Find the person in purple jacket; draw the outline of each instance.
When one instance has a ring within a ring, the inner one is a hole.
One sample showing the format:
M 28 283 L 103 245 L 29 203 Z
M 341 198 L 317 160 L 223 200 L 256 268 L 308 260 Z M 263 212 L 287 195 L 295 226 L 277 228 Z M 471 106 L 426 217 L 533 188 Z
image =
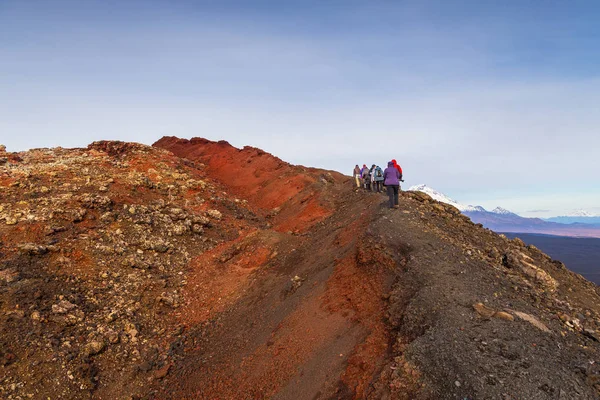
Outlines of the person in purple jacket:
M 384 181 L 384 185 L 386 186 L 387 192 L 389 198 L 389 202 L 390 208 L 399 208 L 398 197 L 401 176 L 399 171 L 395 167 L 392 161 L 388 162 L 388 166 L 385 170 L 383 175 Z

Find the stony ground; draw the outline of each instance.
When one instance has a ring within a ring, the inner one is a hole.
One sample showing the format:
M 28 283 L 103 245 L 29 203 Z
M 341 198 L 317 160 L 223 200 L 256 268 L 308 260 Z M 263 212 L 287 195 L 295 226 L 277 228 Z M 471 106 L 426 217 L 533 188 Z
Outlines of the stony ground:
M 190 261 L 223 242 L 238 236 L 240 230 L 253 229 L 257 224 L 241 199 L 223 199 L 223 189 L 206 179 L 201 167 L 181 160 L 167 152 L 141 145 L 101 142 L 82 150 L 43 149 L 12 156 L 1 168 L 0 239 L 0 393 L 2 398 L 123 398 L 147 393 L 148 381 L 162 378 L 172 366 L 173 348 L 184 327 L 171 316 L 187 301 L 181 296 L 187 284 Z M 225 218 L 218 208 L 228 210 Z
M 600 303 L 597 287 L 521 241 L 507 239 L 472 223 L 455 209 L 415 192 L 402 193 L 399 210 L 387 209 L 384 195 L 353 190 L 350 179 L 336 173 L 289 165 L 257 148 L 236 149 L 224 142 L 164 138 L 153 147 L 115 142 L 97 142 L 84 149 L 45 149 L 0 154 L 0 395 L 8 399 L 268 399 L 551 399 L 600 399 L 599 335 Z

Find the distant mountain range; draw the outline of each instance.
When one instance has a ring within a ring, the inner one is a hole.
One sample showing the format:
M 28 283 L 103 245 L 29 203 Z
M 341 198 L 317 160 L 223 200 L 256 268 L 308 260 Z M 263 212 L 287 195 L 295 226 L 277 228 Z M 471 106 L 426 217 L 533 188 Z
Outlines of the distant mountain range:
M 600 224 L 600 216 L 585 210 L 576 210 L 564 216 L 560 216 L 548 218 L 545 218 L 546 221 L 555 222 L 565 224 L 581 223 L 586 224 Z
M 547 218 L 543 219 L 550 222 L 554 222 L 564 224 L 574 224 L 572 223 L 589 224 L 600 225 L 600 216 L 559 216 L 557 217 Z
M 571 213 L 566 215 L 568 217 L 599 217 L 599 216 L 590 212 L 585 210 L 579 209 L 580 210 L 576 210 Z
M 562 236 L 579 237 L 595 237 L 600 238 L 600 217 L 593 216 L 589 214 L 574 216 L 555 217 L 546 220 L 538 218 L 526 218 L 501 207 L 497 207 L 490 212 L 481 206 L 465 205 L 454 200 L 442 193 L 425 185 L 417 185 L 408 189 L 411 190 L 424 192 L 436 200 L 454 206 L 464 214 L 470 217 L 473 222 L 480 223 L 484 226 L 497 232 L 537 233 Z
M 427 186 L 428 185 L 420 184 L 422 185 L 412 186 L 407 190 L 424 192 L 434 199 L 441 202 L 452 205 L 458 209 L 462 212 L 489 212 L 480 206 L 465 205 L 458 202 L 454 200 L 442 193 L 437 191 L 434 189 Z M 507 210 L 500 207 L 497 207 L 489 213 L 508 214 L 513 214 Z

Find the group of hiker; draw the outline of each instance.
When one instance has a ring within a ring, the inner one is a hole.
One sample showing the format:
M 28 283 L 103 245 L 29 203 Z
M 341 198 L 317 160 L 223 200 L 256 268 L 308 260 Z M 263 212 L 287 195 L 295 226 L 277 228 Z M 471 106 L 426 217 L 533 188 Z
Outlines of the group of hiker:
M 361 188 L 379 193 L 383 191 L 383 187 L 386 188 L 389 199 L 389 204 L 390 208 L 399 208 L 398 197 L 400 186 L 400 182 L 403 181 L 402 169 L 395 159 L 387 163 L 387 167 L 384 171 L 378 166 L 374 164 L 369 168 L 365 163 L 361 169 L 358 164 L 354 167 L 353 176 L 358 191 Z

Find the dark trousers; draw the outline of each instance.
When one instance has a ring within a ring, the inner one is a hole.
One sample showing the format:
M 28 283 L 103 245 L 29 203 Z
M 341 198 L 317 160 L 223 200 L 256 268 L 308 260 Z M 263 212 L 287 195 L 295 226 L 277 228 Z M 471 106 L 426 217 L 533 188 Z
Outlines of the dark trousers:
M 387 185 L 389 186 L 386 186 L 389 199 L 389 202 L 390 208 L 393 208 L 394 206 L 399 204 L 398 201 L 399 185 L 395 185 L 391 186 Z
M 381 192 L 382 188 L 382 182 L 380 181 L 374 181 L 373 184 L 373 190 L 376 192 Z

